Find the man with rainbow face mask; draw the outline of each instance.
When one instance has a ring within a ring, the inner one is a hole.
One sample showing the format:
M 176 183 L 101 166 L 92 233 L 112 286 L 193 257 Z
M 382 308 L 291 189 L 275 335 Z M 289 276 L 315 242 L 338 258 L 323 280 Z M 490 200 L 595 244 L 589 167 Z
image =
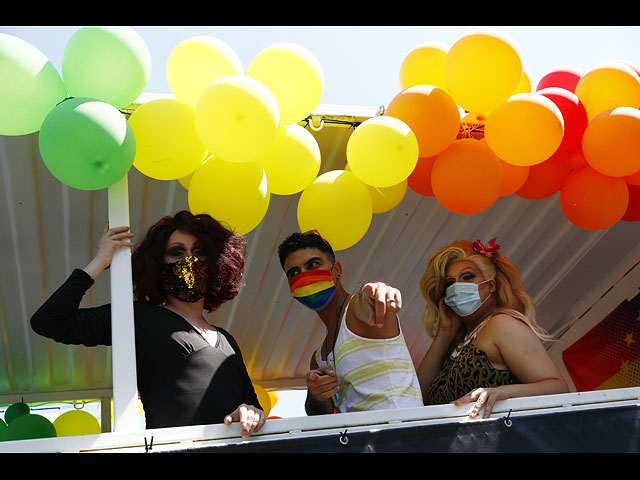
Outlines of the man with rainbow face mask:
M 424 406 L 415 368 L 405 342 L 397 316 L 402 300 L 398 290 L 381 282 L 368 282 L 355 294 L 348 293 L 341 284 L 342 267 L 328 242 L 315 230 L 310 232 L 290 234 L 280 245 L 278 251 L 282 267 L 288 279 L 291 295 L 306 307 L 315 311 L 326 327 L 326 337 L 311 360 L 307 380 L 308 391 L 305 408 L 308 415 Z

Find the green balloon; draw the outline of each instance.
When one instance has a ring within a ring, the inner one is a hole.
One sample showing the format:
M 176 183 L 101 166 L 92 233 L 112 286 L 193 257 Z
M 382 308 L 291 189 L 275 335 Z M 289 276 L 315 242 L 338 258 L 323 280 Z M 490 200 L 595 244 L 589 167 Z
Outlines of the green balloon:
M 17 418 L 9 424 L 7 428 L 3 433 L 1 439 L 3 441 L 9 441 L 31 439 L 56 437 L 57 435 L 54 425 L 45 417 L 35 414 L 26 414 Z
M 30 407 L 26 404 L 22 402 L 18 402 L 13 404 L 9 406 L 5 412 L 5 420 L 7 424 L 9 424 L 19 417 L 30 413 Z
M 54 108 L 44 120 L 39 136 L 39 146 L 42 159 L 49 170 L 58 180 L 71 187 L 82 190 L 96 190 L 109 187 L 123 177 L 132 166 L 135 156 L 135 140 L 133 131 L 124 116 L 114 107 L 106 103 L 90 98 L 71 98 L 64 101 Z
M 67 97 L 67 90 L 58 72 L 51 62 L 37 49 L 26 41 L 8 34 L 0 34 L 0 135 L 21 135 L 28 134 L 38 131 L 46 115 L 62 100 Z
M 151 58 L 149 50 L 141 36 L 130 27 L 120 26 L 111 27 L 101 26 L 97 27 L 83 27 L 76 31 L 69 40 L 64 51 L 62 65 L 62 77 L 71 97 L 90 97 L 106 102 L 118 108 L 126 107 L 141 94 L 149 81 L 151 70 Z

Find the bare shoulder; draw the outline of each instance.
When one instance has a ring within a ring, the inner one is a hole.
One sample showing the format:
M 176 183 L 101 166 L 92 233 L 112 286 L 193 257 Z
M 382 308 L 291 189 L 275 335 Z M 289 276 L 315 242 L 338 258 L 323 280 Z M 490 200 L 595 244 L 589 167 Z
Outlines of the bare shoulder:
M 489 331 L 494 335 L 500 336 L 507 335 L 511 336 L 516 335 L 520 336 L 523 335 L 529 336 L 530 335 L 536 336 L 531 328 L 522 320 L 506 313 L 499 313 L 492 316 L 486 325 L 485 329 Z

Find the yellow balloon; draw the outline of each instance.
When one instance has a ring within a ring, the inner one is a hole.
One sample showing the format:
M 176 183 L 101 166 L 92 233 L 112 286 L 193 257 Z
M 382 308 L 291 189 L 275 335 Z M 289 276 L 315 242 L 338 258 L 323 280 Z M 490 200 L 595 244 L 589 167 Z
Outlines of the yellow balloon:
M 509 98 L 518 86 L 521 80 L 523 68 L 519 49 L 514 41 L 506 33 L 493 29 L 481 29 L 472 31 L 459 39 L 452 45 L 447 54 L 444 69 L 444 76 L 448 91 L 458 105 L 468 111 L 486 118 L 491 111 Z
M 195 170 L 189 174 L 183 177 L 177 179 L 180 184 L 187 190 L 189 189 L 189 186 L 194 173 L 195 173 Z M 204 160 L 199 166 L 200 166 L 208 161 L 211 157 L 211 156 L 208 151 L 207 154 Z
M 177 179 L 180 184 L 187 190 L 189 189 L 189 185 L 192 178 L 194 172 L 193 172 L 188 175 Z
M 342 250 L 350 247 L 357 243 L 366 233 L 370 225 L 372 217 L 372 205 L 369 193 L 365 185 L 352 172 L 341 170 L 334 170 L 322 174 L 309 186 L 302 193 L 299 200 L 297 211 L 298 222 L 302 232 L 316 229 L 327 240 L 334 250 Z
M 58 437 L 79 435 L 100 434 L 101 430 L 100 426 L 96 418 L 91 414 L 82 410 L 70 410 L 57 417 L 53 422 Z
M 259 225 L 267 211 L 270 199 L 270 195 L 266 175 L 261 165 L 256 162 L 228 162 L 215 157 L 209 159 L 199 168 L 195 171 L 189 184 L 188 197 L 189 208 L 193 214 L 207 213 L 217 220 L 225 223 L 233 230 L 239 234 L 243 235 L 249 232 Z
M 434 41 L 429 41 L 421 44 L 417 46 L 406 55 L 401 65 L 399 75 L 400 86 L 402 90 L 417 85 L 430 85 L 438 87 L 447 92 L 444 76 L 444 63 L 450 46 L 442 42 Z
M 278 391 L 272 390 L 274 391 L 267 391 L 267 393 L 271 402 L 271 404 L 272 410 L 275 405 L 276 405 L 279 398 L 279 391 Z
M 271 398 L 266 390 L 262 387 L 254 384 L 254 389 L 257 396 L 260 404 L 267 418 L 273 406 L 271 400 Z
M 596 66 L 581 76 L 575 88 L 575 93 L 585 107 L 589 121 L 604 111 L 614 108 L 624 106 L 635 108 L 640 108 L 640 76 L 629 66 L 621 62 L 608 62 Z
M 176 46 L 169 55 L 166 66 L 166 76 L 169 87 L 176 98 L 185 102 L 194 107 L 199 97 L 208 85 L 219 78 L 229 75 L 242 75 L 244 71 L 240 60 L 235 51 L 227 44 L 221 40 L 208 36 L 196 36 L 185 40 Z
M 281 126 L 299 122 L 313 112 L 320 102 L 324 88 L 324 77 L 321 65 L 315 56 L 307 49 L 299 45 L 291 43 L 278 43 L 263 50 L 253 59 L 247 70 L 247 75 L 260 81 L 272 91 L 279 105 Z
M 497 108 L 490 114 L 485 123 L 484 135 L 488 146 L 502 161 L 519 166 L 531 166 L 542 162 L 548 158 L 556 151 L 562 140 L 564 132 L 564 124 L 561 112 L 553 102 L 544 96 L 534 93 L 522 93 L 513 96 L 505 103 Z
M 405 196 L 408 184 L 408 179 L 406 179 L 399 183 L 399 184 L 388 187 L 376 187 L 365 184 L 372 200 L 372 213 L 376 214 L 386 212 L 392 209 L 400 203 Z M 348 163 L 345 167 L 345 171 L 351 171 Z
M 183 177 L 194 171 L 204 160 L 206 153 L 206 149 L 196 134 L 194 123 L 194 108 L 184 102 L 173 99 L 156 99 L 142 105 L 132 113 L 128 121 L 134 133 L 136 144 L 136 151 L 133 164 L 140 172 L 152 178 L 163 180 L 169 180 Z
M 224 77 L 211 83 L 201 95 L 195 108 L 195 126 L 198 137 L 212 154 L 229 162 L 250 162 L 255 160 L 271 147 L 278 133 L 279 117 L 278 105 L 274 96 L 264 84 L 248 76 L 235 75 Z
M 517 87 L 511 95 L 515 95 L 521 93 L 532 93 L 532 85 L 528 68 L 523 64 L 523 70 L 521 79 Z
M 407 178 L 398 184 L 388 187 L 375 187 L 367 185 L 372 201 L 372 213 L 377 214 L 386 212 L 397 206 L 403 199 L 407 189 L 408 182 Z
M 347 143 L 346 155 L 351 171 L 363 182 L 369 185 L 379 187 L 389 187 L 398 184 L 409 176 L 417 164 L 419 153 L 419 148 L 416 136 L 406 123 L 396 118 L 389 116 L 377 116 L 366 120 L 357 127 L 350 137 Z
M 273 145 L 259 160 L 266 173 L 271 193 L 282 195 L 298 193 L 314 181 L 319 171 L 321 159 L 321 152 L 316 140 L 311 133 L 298 124 L 292 124 L 281 128 Z

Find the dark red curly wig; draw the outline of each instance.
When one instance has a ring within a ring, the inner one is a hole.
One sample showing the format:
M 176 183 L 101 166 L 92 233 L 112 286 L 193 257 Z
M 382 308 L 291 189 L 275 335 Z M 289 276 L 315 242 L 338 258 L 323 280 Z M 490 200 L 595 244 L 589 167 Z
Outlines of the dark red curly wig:
M 135 248 L 132 254 L 132 273 L 135 299 L 158 305 L 163 303 L 167 295 L 161 284 L 161 273 L 164 263 L 164 256 L 168 239 L 174 231 L 182 231 L 195 236 L 202 242 L 210 272 L 210 280 L 204 300 L 204 308 L 210 312 L 215 310 L 225 302 L 235 298 L 239 291 L 245 264 L 246 238 L 235 234 L 209 215 L 205 214 L 194 215 L 187 211 L 180 211 L 173 217 L 165 216 L 149 229 L 144 238 Z

